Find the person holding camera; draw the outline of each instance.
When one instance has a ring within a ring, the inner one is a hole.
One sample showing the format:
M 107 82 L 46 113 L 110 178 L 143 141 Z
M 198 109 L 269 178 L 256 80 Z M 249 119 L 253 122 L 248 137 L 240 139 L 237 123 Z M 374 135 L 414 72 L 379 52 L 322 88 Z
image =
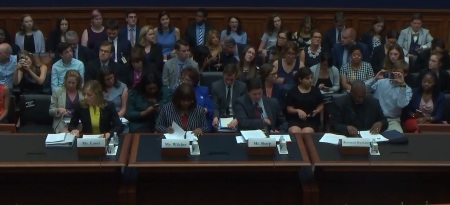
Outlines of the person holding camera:
M 13 79 L 13 85 L 19 85 L 21 93 L 44 93 L 44 82 L 46 81 L 47 73 L 47 66 L 39 62 L 39 58 L 35 58 L 32 54 L 26 51 L 23 51 L 18 54 L 19 59 L 16 67 Z
M 403 131 L 400 120 L 402 109 L 408 105 L 412 97 L 412 90 L 405 82 L 405 77 L 408 72 L 408 64 L 402 60 L 396 62 L 391 70 L 391 72 L 386 70 L 382 70 L 377 73 L 375 77 L 370 79 L 366 81 L 366 85 L 370 87 L 374 90 L 374 97 L 379 100 L 384 115 L 387 119 L 388 123 L 388 130 L 396 130 L 400 132 L 404 132 Z

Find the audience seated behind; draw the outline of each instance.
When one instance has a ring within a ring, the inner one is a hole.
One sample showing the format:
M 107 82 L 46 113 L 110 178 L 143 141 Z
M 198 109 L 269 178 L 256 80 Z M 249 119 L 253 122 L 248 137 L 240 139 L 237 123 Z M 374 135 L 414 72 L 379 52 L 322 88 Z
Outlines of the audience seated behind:
M 431 42 L 431 48 L 429 49 L 425 49 L 417 55 L 416 61 L 414 67 L 414 72 L 419 72 L 423 69 L 424 69 L 428 68 L 429 64 L 429 59 L 432 53 L 441 53 L 443 56 L 442 67 L 445 71 L 446 70 L 450 69 L 450 59 L 448 51 L 446 48 L 445 43 L 441 38 L 434 38 Z
M 130 41 L 132 47 L 134 47 L 138 41 L 139 33 L 140 35 L 140 27 L 137 23 L 138 18 L 135 10 L 127 10 L 125 13 L 125 17 L 127 24 L 119 28 L 119 38 L 124 39 L 126 39 Z
M 85 83 L 83 89 L 84 99 L 80 101 L 80 103 L 75 104 L 75 108 L 68 126 L 69 131 L 76 136 L 79 137 L 83 134 L 89 133 L 94 134 L 101 134 L 101 136 L 107 139 L 115 133 L 120 134 L 122 133 L 124 128 L 121 122 L 118 114 L 113 103 L 109 102 L 104 99 L 102 87 L 99 82 L 95 80 L 92 80 Z M 80 121 L 82 125 L 82 129 L 79 128 Z
M 372 27 L 366 32 L 362 34 L 360 41 L 368 46 L 368 50 L 371 57 L 374 49 L 375 48 L 381 46 L 385 44 L 384 31 L 385 18 L 382 16 L 377 16 L 372 22 Z
M 97 9 L 96 9 L 91 12 L 91 19 L 90 26 L 82 32 L 81 45 L 93 50 L 96 42 L 107 38 L 107 35 L 105 27 L 103 25 L 103 17 L 101 12 Z
M 350 48 L 353 46 L 358 46 L 361 53 L 359 55 L 361 60 L 365 62 L 369 62 L 370 58 L 370 54 L 368 50 L 366 45 L 364 43 L 358 42 L 355 41 L 356 37 L 356 31 L 352 28 L 346 28 L 342 33 L 342 37 L 341 42 L 335 45 L 332 50 L 333 61 L 333 65 L 338 68 L 342 70 L 342 66 L 346 64 L 351 61 L 351 55 Z M 346 59 L 345 57 L 346 54 Z
M 144 53 L 140 47 L 136 46 L 132 49 L 131 60 L 131 61 L 128 66 L 124 67 L 122 71 L 121 71 L 118 79 L 122 82 L 126 84 L 128 88 L 132 88 L 136 86 L 140 81 L 142 77 L 143 76 L 147 73 L 154 73 L 157 77 L 161 78 L 161 74 L 157 68 L 153 63 L 148 63 L 145 59 Z
M 238 97 L 235 102 L 233 107 L 235 116 L 239 123 L 239 130 L 253 130 L 260 129 L 265 130 L 266 134 L 269 134 L 271 132 L 287 132 L 287 123 L 283 114 L 282 109 L 279 105 L 276 99 L 267 97 L 262 95 L 263 91 L 263 85 L 262 81 L 258 78 L 254 78 L 246 81 L 247 93 L 242 96 Z
M 113 45 L 110 41 L 104 40 L 101 44 L 99 49 L 98 52 L 98 58 L 90 61 L 86 64 L 85 63 L 85 68 L 84 81 L 95 80 L 97 80 L 101 70 L 108 70 L 112 72 L 117 76 L 121 76 L 122 72 L 120 65 L 115 62 L 114 61 L 111 57 L 113 54 Z
M 419 13 L 414 13 L 412 16 L 410 26 L 400 31 L 400 35 L 398 39 L 398 44 L 403 48 L 404 52 L 409 55 L 413 55 L 417 56 L 419 52 L 431 47 L 431 42 L 433 38 L 429 32 L 429 30 L 422 27 L 422 15 Z
M 10 45 L 12 49 L 12 55 L 16 55 L 20 52 L 20 48 L 12 41 L 9 32 L 4 28 L 0 27 L 0 44 L 6 43 Z
M 373 70 L 370 64 L 362 60 L 362 48 L 358 45 L 353 45 L 349 48 L 348 55 L 351 61 L 341 66 L 340 71 L 340 77 L 341 87 L 345 92 L 351 89 L 352 82 L 356 80 L 361 80 L 366 81 L 374 76 Z M 334 60 L 334 55 L 333 58 Z
M 191 49 L 195 53 L 197 46 L 202 45 L 206 45 L 207 41 L 206 37 L 209 32 L 209 31 L 214 29 L 213 25 L 206 21 L 208 16 L 208 15 L 207 11 L 203 8 L 199 8 L 196 12 L 195 22 L 194 22 L 186 27 L 185 30 L 184 39 L 188 44 Z M 202 35 L 199 34 L 204 34 Z
M 432 53 L 429 60 L 428 68 L 422 69 L 419 75 L 422 80 L 423 76 L 423 75 L 429 71 L 431 71 L 435 72 L 438 76 L 438 81 L 437 83 L 440 91 L 446 94 L 450 93 L 450 74 L 442 67 L 443 65 L 444 58 L 442 54 L 438 52 L 436 53 Z
M 34 56 L 30 53 L 26 51 L 21 51 L 18 56 L 19 60 L 16 67 L 14 74 L 13 84 L 20 89 L 20 93 L 25 94 L 33 93 L 34 94 L 46 94 L 50 93 L 50 84 L 44 82 L 49 82 L 49 79 L 47 79 L 49 73 L 46 65 L 42 64 L 39 56 Z
M 316 28 L 315 19 L 308 15 L 303 17 L 301 21 L 298 29 L 292 36 L 292 40 L 296 42 L 300 49 L 303 50 L 312 43 L 313 30 L 317 29 Z
M 174 91 L 177 86 L 180 82 L 179 83 L 180 75 L 180 71 L 184 68 L 190 66 L 198 70 L 198 63 L 190 59 L 189 58 L 189 46 L 186 41 L 182 40 L 177 40 L 175 47 L 176 53 L 176 57 L 173 58 L 167 61 L 164 66 L 162 77 L 163 86 L 167 88 L 170 91 Z
M 386 35 L 384 41 L 382 41 L 382 45 L 374 48 L 372 52 L 371 60 L 370 61 L 372 67 L 374 71 L 374 73 L 378 73 L 378 72 L 386 67 L 385 63 L 390 62 L 391 62 L 389 56 L 389 51 L 390 49 L 397 41 L 398 32 L 395 30 L 391 30 L 386 33 Z M 402 48 L 400 52 L 398 53 L 403 54 Z
M 277 79 L 277 83 L 282 84 L 284 90 L 287 91 L 296 85 L 294 78 L 295 73 L 301 68 L 305 66 L 303 64 L 298 57 L 299 49 L 295 42 L 290 41 L 286 43 L 282 52 L 282 58 L 279 58 L 279 60 L 274 61 L 273 65 L 276 67 L 277 71 L 278 78 Z
M 310 67 L 316 65 L 320 62 L 320 56 L 326 52 L 322 50 L 323 48 L 321 47 L 322 37 L 321 33 L 317 30 L 313 30 L 312 32 L 311 30 L 311 36 L 310 45 L 308 45 L 303 49 L 300 52 L 300 61 L 302 61 L 306 67 Z M 330 66 L 333 64 L 329 64 Z
M 388 126 L 387 120 L 382 111 L 379 101 L 371 96 L 366 94 L 366 86 L 364 82 L 360 80 L 355 80 L 349 94 L 338 97 L 334 99 L 333 106 L 331 110 L 331 132 L 335 132 L 342 135 L 357 137 L 359 130 L 369 130 L 373 133 L 380 133 L 386 130 Z
M 217 81 L 212 84 L 211 89 L 211 94 L 213 102 L 214 107 L 213 126 L 218 129 L 219 123 L 219 119 L 225 117 L 234 117 L 235 115 L 233 107 L 238 97 L 245 95 L 246 87 L 245 83 L 237 80 L 238 70 L 237 66 L 234 64 L 230 64 L 224 67 L 223 74 L 223 79 Z M 231 129 L 237 129 L 238 123 L 236 117 L 233 121 L 226 126 Z
M 65 37 L 66 43 L 67 43 L 71 46 L 73 53 L 73 58 L 78 60 L 81 61 L 85 66 L 89 61 L 93 60 L 99 57 L 94 57 L 98 54 L 96 52 L 94 55 L 94 52 L 86 47 L 79 44 L 79 40 L 78 35 L 75 31 L 71 30 L 70 30 L 65 33 Z M 58 51 L 59 50 L 56 50 L 54 56 L 54 63 L 55 63 L 62 58 L 61 57 Z
M 320 55 L 320 61 L 318 64 L 314 65 L 310 68 L 313 74 L 312 78 L 313 82 L 313 84 L 312 85 L 317 87 L 323 92 L 331 92 L 335 93 L 339 92 L 340 88 L 340 78 L 339 71 L 336 67 L 332 66 L 332 58 L 330 54 L 326 52 Z
M 161 89 L 162 83 L 160 77 L 152 73 L 144 73 L 141 80 L 133 89 L 131 89 L 128 95 L 127 107 L 125 116 L 129 122 L 129 132 L 134 133 L 140 132 L 141 133 L 151 133 L 156 132 L 155 126 L 157 118 L 160 112 L 160 107 L 167 103 L 167 96 L 165 96 Z
M 23 51 L 25 50 L 31 53 L 44 53 L 46 52 L 45 45 L 45 39 L 43 34 L 34 24 L 33 20 L 29 14 L 26 14 L 22 16 L 21 21 L 21 30 L 16 33 L 15 38 L 15 44 L 19 46 L 22 52 Z
M 110 70 L 101 70 L 98 76 L 97 80 L 101 85 L 103 89 L 103 93 L 106 100 L 113 103 L 116 110 L 120 118 L 125 116 L 126 108 L 128 97 L 128 89 L 126 85 L 122 82 L 118 80 L 118 78 L 117 74 Z
M 325 31 L 324 36 L 322 43 L 322 47 L 324 51 L 332 53 L 332 48 L 337 44 L 341 42 L 342 38 L 342 33 L 345 28 L 346 20 L 345 14 L 342 12 L 336 12 L 335 16 L 334 17 L 334 26 Z M 338 68 L 340 67 L 335 66 Z
M 278 34 L 283 28 L 282 21 L 279 14 L 275 13 L 268 18 L 266 30 L 261 38 L 261 42 L 259 45 L 258 50 L 258 54 L 259 54 L 261 59 L 260 62 L 266 62 L 267 52 L 270 48 L 276 45 Z
M 156 126 L 156 130 L 161 133 L 173 133 L 172 123 L 174 122 L 184 130 L 187 131 L 191 131 L 195 136 L 199 136 L 210 131 L 206 119 L 204 108 L 200 107 L 197 103 L 195 95 L 194 89 L 191 85 L 183 83 L 177 87 L 175 91 L 173 96 L 172 101 L 164 105 L 162 105 L 160 113 L 157 120 Z
M 418 125 L 425 124 L 438 123 L 442 123 L 442 118 L 444 102 L 444 94 L 440 92 L 437 84 L 438 80 L 436 73 L 429 71 L 424 75 L 420 81 L 421 83 L 420 87 L 413 90 L 412 98 L 408 105 L 404 108 L 402 113 L 405 119 L 403 126 L 405 132 L 418 132 Z
M 154 30 L 156 37 L 157 42 L 162 46 L 162 53 L 165 57 L 163 58 L 167 59 L 171 56 L 170 55 L 175 53 L 175 45 L 177 40 L 180 40 L 180 30 L 172 24 L 170 22 L 170 16 L 168 12 L 164 10 L 158 14 L 158 21 L 159 19 L 158 26 Z
M 262 65 L 259 73 L 261 81 L 262 81 L 263 85 L 262 90 L 263 88 L 263 95 L 269 98 L 272 98 L 277 100 L 279 105 L 283 112 L 284 113 L 286 113 L 285 103 L 286 95 L 287 92 L 283 89 L 281 85 L 276 83 L 277 78 L 278 78 L 277 74 L 277 70 L 274 65 L 267 63 Z
M 267 53 L 263 63 L 273 63 L 283 57 L 283 52 L 285 48 L 286 43 L 291 40 L 288 39 L 292 38 L 292 34 L 290 31 L 286 30 L 281 30 L 278 34 L 275 45 L 271 47 L 267 50 Z
M 13 82 L 15 70 L 17 66 L 17 56 L 11 55 L 12 50 L 10 45 L 6 43 L 2 43 L 1 45 L 0 43 L 0 64 L 2 67 L 2 69 L 0 69 L 0 83 L 5 85 L 6 86 L 10 89 L 14 88 L 13 87 Z
M 162 47 L 158 42 L 157 44 L 153 26 L 149 25 L 147 25 L 143 27 L 142 26 L 139 36 L 138 40 L 135 46 L 135 48 L 140 48 L 144 55 L 147 64 L 151 63 L 155 65 L 159 73 L 162 73 L 164 64 L 162 51 Z
M 66 72 L 64 78 L 64 82 L 62 86 L 55 89 L 52 93 L 50 105 L 49 109 L 49 113 L 53 118 L 53 129 L 55 133 L 64 132 L 68 130 L 67 126 L 65 122 L 65 118 L 70 118 L 74 112 L 75 106 L 79 101 L 85 99 L 81 89 L 82 87 L 82 79 L 78 71 L 74 70 L 70 70 Z
M 58 52 L 62 58 L 53 64 L 51 72 L 51 84 L 52 90 L 53 90 L 59 87 L 63 84 L 64 80 L 65 73 L 69 70 L 77 70 L 83 78 L 85 70 L 83 62 L 73 58 L 73 51 L 71 47 L 68 43 L 63 42 L 58 45 Z
M 59 43 L 63 42 L 67 42 L 65 38 L 65 33 L 70 29 L 69 20 L 64 17 L 60 17 L 56 19 L 56 25 L 54 29 L 50 32 L 49 37 L 47 40 L 47 47 L 49 51 L 53 53 L 57 53 L 57 47 Z
M 239 72 L 238 75 L 238 79 L 244 82 L 250 79 L 253 79 L 259 76 L 259 67 L 256 66 L 256 62 L 255 53 L 256 53 L 255 49 L 251 46 L 247 45 L 239 56 L 240 59 L 238 65 Z
M 118 35 L 119 25 L 117 21 L 113 19 L 109 19 L 106 24 L 105 29 L 106 27 L 107 37 L 104 39 L 100 39 L 95 42 L 93 51 L 95 52 L 93 53 L 98 53 L 101 45 L 103 45 L 104 41 L 108 41 L 111 42 L 112 46 L 110 56 L 111 60 L 120 65 L 125 65 L 128 63 L 132 47 L 129 41 L 126 39 L 119 38 Z
M 209 55 L 208 55 L 203 67 L 199 68 L 201 72 L 206 71 L 217 71 L 218 69 L 218 62 L 220 61 L 220 57 L 219 54 L 222 48 L 221 48 L 218 31 L 213 29 L 213 30 L 208 31 L 208 32 L 205 39 L 206 41 L 205 45 L 208 49 L 209 51 Z M 199 54 L 203 50 L 202 46 L 198 46 L 195 53 Z M 197 63 L 201 64 L 200 62 Z
M 286 116 L 288 123 L 290 133 L 313 133 L 319 130 L 320 122 L 320 114 L 324 107 L 323 101 L 323 96 L 320 91 L 319 88 L 312 85 L 312 76 L 313 74 L 309 68 L 304 67 L 300 68 L 293 78 L 296 85 L 290 89 L 286 97 L 287 112 Z

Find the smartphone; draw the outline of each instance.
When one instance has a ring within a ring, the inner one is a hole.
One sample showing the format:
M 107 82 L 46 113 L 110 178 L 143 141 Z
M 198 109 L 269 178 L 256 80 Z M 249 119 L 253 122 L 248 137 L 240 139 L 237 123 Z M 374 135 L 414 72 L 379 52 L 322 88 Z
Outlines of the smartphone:
M 383 77 L 387 79 L 394 79 L 395 77 L 395 75 L 391 72 L 385 72 Z

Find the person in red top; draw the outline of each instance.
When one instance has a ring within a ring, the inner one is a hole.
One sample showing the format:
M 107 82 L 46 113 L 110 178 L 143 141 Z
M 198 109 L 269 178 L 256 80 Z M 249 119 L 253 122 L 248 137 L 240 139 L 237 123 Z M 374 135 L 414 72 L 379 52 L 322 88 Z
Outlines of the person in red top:
M 7 123 L 7 113 L 8 115 L 10 93 L 9 89 L 4 84 L 0 84 L 0 123 Z

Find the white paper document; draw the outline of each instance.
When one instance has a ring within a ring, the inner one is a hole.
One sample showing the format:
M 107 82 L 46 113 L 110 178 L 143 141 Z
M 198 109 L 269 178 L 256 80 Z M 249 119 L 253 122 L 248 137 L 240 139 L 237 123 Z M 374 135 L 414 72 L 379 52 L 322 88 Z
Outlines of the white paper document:
M 46 139 L 45 142 L 45 146 L 48 147 L 71 147 L 73 144 L 75 137 L 73 134 L 69 133 L 60 133 L 58 134 L 48 134 Z
M 241 133 L 244 139 L 247 140 L 249 139 L 247 138 L 266 138 L 266 136 L 262 130 L 241 130 Z
M 376 142 L 389 141 L 389 140 L 380 134 L 371 134 L 370 131 L 360 131 L 359 134 L 361 137 L 362 138 L 366 138 L 371 139 L 369 140 L 375 139 Z
M 245 141 L 243 137 L 241 136 L 236 136 L 236 141 L 238 144 L 243 143 L 245 143 Z
M 283 136 L 283 138 L 284 138 L 286 142 L 291 142 L 291 139 L 289 135 L 287 134 L 285 135 L 269 135 L 269 138 L 275 138 L 278 143 L 281 136 Z
M 347 138 L 347 137 L 343 135 L 339 135 L 330 133 L 325 133 L 321 139 L 318 141 L 320 142 L 333 144 L 338 145 L 339 141 L 339 139 L 342 139 Z
M 184 131 L 177 123 L 173 122 L 172 123 L 172 127 L 174 131 L 173 133 L 165 133 L 164 135 L 166 139 L 184 139 L 185 133 L 186 135 L 186 139 L 188 139 L 190 141 L 194 140 L 192 139 L 196 139 L 198 140 L 196 136 L 191 132 L 193 131 Z
M 83 134 L 82 138 L 83 137 L 85 139 L 90 139 L 101 138 L 101 135 L 97 134 L 90 134 L 92 135 Z
M 220 118 L 219 123 L 219 127 L 222 128 L 228 128 L 228 124 L 232 122 L 231 121 L 234 119 L 231 117 L 227 118 Z
M 46 139 L 45 142 L 46 143 L 51 143 L 60 142 L 64 140 L 65 138 L 66 133 L 61 133 L 57 134 L 48 134 Z

